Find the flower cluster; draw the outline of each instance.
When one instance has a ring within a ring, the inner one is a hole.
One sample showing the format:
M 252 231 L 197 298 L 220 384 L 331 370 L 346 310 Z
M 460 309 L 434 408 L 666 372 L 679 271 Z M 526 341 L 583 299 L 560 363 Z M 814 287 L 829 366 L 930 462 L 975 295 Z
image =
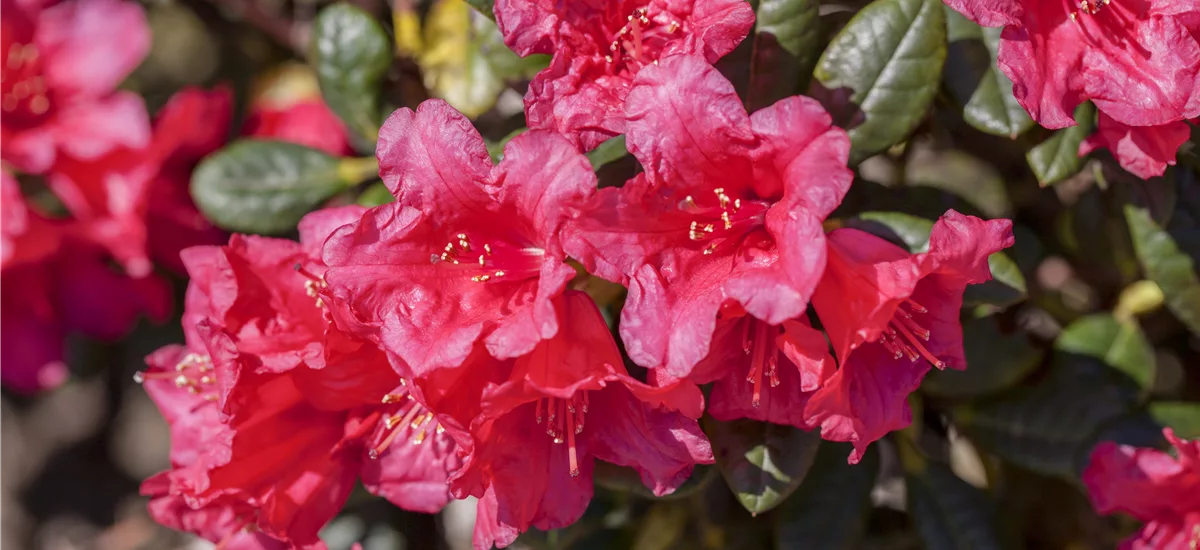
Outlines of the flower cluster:
M 180 274 L 179 251 L 187 247 L 224 242 L 226 235 L 198 213 L 188 193 L 188 181 L 196 162 L 225 143 L 233 114 L 230 90 L 187 88 L 175 94 L 152 120 L 139 96 L 116 87 L 147 55 L 151 35 L 141 6 L 125 0 L 67 0 L 60 2 L 24 2 L 4 0 L 1 21 L 3 31 L 0 52 L 2 163 L 0 170 L 3 188 L 2 263 L 3 386 L 25 394 L 56 386 L 68 376 L 63 357 L 63 338 L 72 331 L 107 340 L 119 339 L 142 314 L 161 321 L 170 314 L 171 300 L 168 282 L 154 272 L 154 263 Z M 289 129 L 299 116 L 307 126 L 313 117 L 322 116 L 339 126 L 323 125 L 321 137 L 333 153 L 347 150 L 345 131 L 319 99 L 316 107 L 305 104 L 301 113 L 291 103 L 255 106 L 246 134 L 304 142 Z
M 1157 449 L 1132 447 L 1104 441 L 1093 450 L 1083 478 L 1095 508 L 1101 513 L 1124 512 L 1146 523 L 1141 531 L 1120 545 L 1121 550 L 1159 549 L 1180 550 L 1195 547 L 1200 541 L 1200 441 L 1188 441 L 1178 438 L 1169 427 L 1163 433 L 1174 448 L 1175 458 Z
M 172 468 L 142 486 L 157 520 L 215 541 L 242 540 L 249 548 L 318 546 L 317 530 L 337 513 L 356 480 L 406 510 L 435 511 L 452 498 L 478 497 L 475 547 L 507 546 L 528 528 L 559 528 L 579 520 L 592 497 L 595 461 L 632 468 L 655 495 L 669 494 L 687 480 L 695 465 L 714 462 L 713 451 L 697 420 L 706 411 L 717 420 L 748 418 L 816 430 L 829 440 L 853 442 L 855 463 L 869 444 L 912 421 L 906 398 L 931 368 L 965 368 L 959 319 L 964 288 L 989 279 L 988 256 L 1012 244 L 1011 223 L 948 212 L 934 225 L 926 252 L 914 253 L 872 234 L 827 220 L 850 187 L 849 138 L 814 99 L 796 96 L 748 114 L 733 87 L 710 63 L 745 37 L 753 18 L 744 2 L 578 3 L 500 0 L 495 11 L 508 43 L 522 53 L 554 50 L 556 59 L 533 83 L 526 105 L 532 128 L 510 140 L 496 164 L 471 121 L 439 99 L 394 112 L 380 130 L 377 152 L 381 178 L 396 200 L 376 208 L 342 207 L 311 212 L 300 224 L 300 241 L 234 235 L 226 246 L 193 247 L 182 252 L 190 282 L 183 322 L 188 343 L 155 352 L 140 377 L 172 426 Z M 621 186 L 600 189 L 584 150 L 619 132 L 644 171 Z M 616 330 L 628 356 L 649 375 L 630 373 L 602 308 L 582 289 L 593 274 L 628 287 Z M 699 386 L 713 384 L 707 401 Z
M 1177 148 L 1191 135 L 1187 121 L 1200 117 L 1200 5 L 1190 1 L 1160 0 L 945 0 L 946 4 L 982 26 L 1004 27 L 998 50 L 998 65 L 1013 82 L 1013 96 L 1040 125 L 1053 129 L 1075 125 L 1072 113 L 1083 101 L 1091 101 L 1099 109 L 1098 132 L 1079 147 L 1081 156 L 1097 148 L 1108 148 L 1126 170 L 1145 179 L 1162 174 L 1167 165 L 1174 165 Z

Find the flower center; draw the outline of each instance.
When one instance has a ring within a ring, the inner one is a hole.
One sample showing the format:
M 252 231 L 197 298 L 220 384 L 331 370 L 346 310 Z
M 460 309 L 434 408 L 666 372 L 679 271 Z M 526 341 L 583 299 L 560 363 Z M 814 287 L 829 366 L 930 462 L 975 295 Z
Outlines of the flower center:
M 411 445 L 421 445 L 432 431 L 437 434 L 444 433 L 444 428 L 435 419 L 434 414 L 415 401 L 407 389 L 407 383 L 401 379 L 401 387 L 383 397 L 381 402 L 386 406 L 369 417 L 378 423 L 379 428 L 374 435 L 374 440 L 368 454 L 371 459 L 379 459 L 402 432 L 410 434 L 409 440 Z M 368 421 L 363 424 L 371 425 L 375 423 Z
M 472 236 L 467 233 L 456 233 L 439 252 L 431 253 L 430 263 L 467 272 L 473 282 L 482 283 L 501 279 L 517 281 L 538 276 L 545 254 L 544 250 L 534 247 L 521 247 L 502 240 L 488 240 Z
M 693 217 L 689 227 L 689 240 L 707 244 L 703 254 L 710 255 L 723 243 L 764 224 L 768 205 L 759 201 L 743 201 L 739 199 L 731 199 L 725 192 L 724 188 L 717 188 L 713 190 L 716 200 L 716 205 L 703 206 L 698 204 L 690 194 L 679 205 L 680 210 Z
M 910 362 L 914 362 L 919 358 L 924 358 L 937 368 L 945 368 L 945 363 L 932 354 L 923 344 L 930 339 L 931 331 L 920 325 L 914 314 L 924 314 L 928 312 L 926 308 L 911 300 L 905 300 L 898 309 L 878 341 L 897 359 L 907 356 Z
M 218 401 L 218 395 L 212 392 L 216 379 L 210 357 L 194 353 L 189 353 L 171 370 L 153 372 L 147 371 L 140 371 L 134 374 L 134 381 L 141 384 L 148 380 L 172 380 L 177 388 L 186 388 L 191 395 L 200 395 L 207 401 Z
M 1077 21 L 1079 16 L 1084 15 L 1095 15 L 1099 12 L 1101 8 L 1110 4 L 1112 0 L 1078 0 L 1077 4 L 1072 5 L 1078 8 L 1069 12 L 1069 16 L 1072 21 Z
M 604 57 L 608 63 L 618 66 L 622 63 L 635 72 L 648 64 L 655 64 L 664 43 L 682 27 L 679 21 L 671 20 L 665 24 L 650 18 L 645 8 L 639 8 L 626 18 L 626 22 L 615 34 L 609 46 L 609 53 Z
M 756 408 L 760 407 L 762 387 L 765 376 L 771 388 L 777 387 L 780 383 L 777 373 L 778 359 L 778 349 L 776 343 L 776 338 L 779 328 L 750 317 L 744 328 L 743 337 L 743 349 L 747 355 L 751 355 L 750 370 L 745 380 L 753 384 L 752 405 Z
M 4 50 L 0 66 L 0 102 L 6 123 L 13 122 L 23 125 L 31 125 L 37 123 L 50 110 L 51 106 L 42 74 L 38 48 L 32 44 L 12 43 Z
M 315 305 L 319 308 L 324 308 L 324 303 L 319 292 L 329 287 L 323 276 L 318 276 L 306 269 L 298 262 L 293 268 L 306 278 L 304 285 L 305 287 L 306 295 L 315 300 Z
M 589 400 L 587 391 L 582 391 L 568 399 L 546 398 L 537 400 L 535 418 L 539 425 L 546 419 L 547 434 L 553 438 L 554 443 L 559 444 L 566 442 L 568 446 L 568 458 L 571 477 L 580 475 L 575 437 L 583 431 Z

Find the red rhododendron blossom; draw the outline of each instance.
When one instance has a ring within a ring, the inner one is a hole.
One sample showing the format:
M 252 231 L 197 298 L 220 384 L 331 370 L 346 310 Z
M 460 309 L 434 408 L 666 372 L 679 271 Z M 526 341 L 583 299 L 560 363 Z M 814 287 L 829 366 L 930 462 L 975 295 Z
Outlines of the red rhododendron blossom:
M 302 65 L 284 65 L 274 74 L 264 80 L 263 88 L 252 101 L 242 132 L 246 136 L 281 140 L 322 150 L 333 155 L 347 155 L 352 152 L 347 129 L 340 119 L 323 101 L 315 76 L 310 69 Z
M 142 101 L 135 93 L 114 91 L 119 83 L 139 64 L 150 48 L 150 34 L 143 11 L 136 2 L 117 0 L 73 0 L 42 8 L 42 3 L 5 0 L 0 4 L 0 109 L 0 132 L 4 145 L 1 157 L 22 172 L 41 173 L 51 168 L 60 153 L 83 160 L 95 159 L 116 147 L 142 148 L 149 140 L 149 125 Z
M 481 137 L 466 118 L 441 100 L 428 100 L 415 111 L 400 108 L 383 125 L 377 150 L 381 176 L 398 201 L 369 210 L 360 220 L 336 231 L 325 246 L 329 292 L 391 354 L 395 368 L 421 378 L 437 368 L 461 366 L 480 339 L 492 355 L 501 359 L 523 356 L 560 329 L 553 302 L 576 272 L 566 264 L 558 239 L 559 228 L 574 206 L 595 190 L 596 178 L 587 159 L 559 135 L 545 131 L 528 131 L 507 143 L 503 161 L 494 167 Z
M 855 449 L 849 461 L 856 464 L 869 444 L 891 431 L 908 426 L 912 418 L 906 399 L 931 367 L 965 369 L 960 313 L 965 286 L 991 280 L 988 256 L 1013 244 L 1010 220 L 983 220 L 950 210 L 933 225 L 927 253 L 912 254 L 884 239 L 857 229 L 837 229 L 827 234 L 828 262 L 811 302 L 832 343 L 840 368 L 817 390 L 807 404 L 805 414 L 813 424 L 821 424 L 824 439 L 853 442 Z
M 653 388 L 634 379 L 625 372 L 615 341 L 592 299 L 581 291 L 568 291 L 554 300 L 561 327 L 553 338 L 540 342 L 533 351 L 514 360 L 500 361 L 483 355 L 452 372 L 458 379 L 439 381 L 444 392 L 457 395 L 438 398 L 466 400 L 466 406 L 456 408 L 471 418 L 469 451 L 464 468 L 452 478 L 451 486 L 457 497 L 480 496 L 475 532 L 475 548 L 484 549 L 511 544 L 519 533 L 533 526 L 543 530 L 564 527 L 580 519 L 591 499 L 593 466 L 595 459 L 636 469 L 645 485 L 657 495 L 669 494 L 688 479 L 695 464 L 714 462 L 710 445 L 696 422 L 703 410 L 703 396 L 696 386 L 686 382 Z M 482 387 L 482 398 L 469 389 Z
M 209 509 L 235 497 L 255 513 L 253 524 L 268 535 L 302 545 L 317 544 L 317 531 L 339 511 L 358 477 L 368 489 L 409 510 L 437 512 L 449 498 L 445 479 L 458 464 L 451 439 L 443 435 L 431 413 L 410 397 L 406 386 L 375 347 L 330 325 L 317 254 L 328 233 L 363 213 L 359 206 L 310 213 L 301 223 L 302 242 L 234 235 L 227 247 L 194 247 L 183 252 L 191 281 L 184 321 L 192 352 L 171 368 L 155 368 L 141 376 L 146 381 L 162 379 L 203 397 L 221 423 L 219 441 L 204 445 L 200 457 L 171 471 L 168 496 L 181 496 L 191 509 Z M 184 426 L 185 433 L 173 433 L 177 448 L 200 436 L 211 423 L 202 419 Z
M 1156 126 L 1126 126 L 1101 111 L 1099 115 L 1097 132 L 1081 143 L 1078 156 L 1083 156 L 1099 148 L 1105 148 L 1110 151 L 1124 169 L 1137 176 L 1146 179 L 1162 175 L 1168 165 L 1175 166 L 1177 149 L 1190 137 L 1191 130 L 1187 122 L 1178 121 Z
M 1190 550 L 1200 544 L 1200 440 L 1189 441 L 1178 438 L 1168 427 L 1163 433 L 1174 448 L 1175 457 L 1156 449 L 1131 447 L 1108 442 L 1101 443 L 1092 452 L 1089 463 L 1082 476 L 1096 510 L 1103 514 L 1123 512 L 1145 522 L 1144 529 L 1120 545 L 1121 550 Z
M 998 65 L 1014 83 L 1014 96 L 1036 121 L 1049 129 L 1074 125 L 1073 110 L 1084 100 L 1092 100 L 1099 109 L 1117 121 L 1130 126 L 1155 126 L 1200 116 L 1200 44 L 1197 40 L 1198 23 L 1196 2 L 1156 0 L 945 0 L 948 5 L 985 27 L 1005 26 L 998 52 Z
M 568 2 L 557 0 L 497 0 L 494 13 L 507 45 L 520 55 L 554 54 L 550 66 L 534 77 L 525 98 L 528 127 L 555 130 L 569 137 L 585 150 L 625 131 L 624 100 L 637 73 L 665 56 L 677 53 L 698 55 L 711 63 L 733 50 L 747 35 L 754 22 L 753 8 L 744 0 L 583 0 Z
M 664 371 L 656 374 L 659 381 L 687 378 L 698 384 L 722 379 L 712 405 L 723 417 L 744 414 L 780 423 L 803 425 L 793 405 L 803 405 L 803 392 L 814 390 L 827 371 L 822 337 L 797 318 L 801 316 L 825 266 L 823 219 L 836 207 L 848 189 L 853 175 L 846 165 L 850 145 L 846 132 L 832 126 L 831 118 L 814 99 L 793 96 L 748 116 L 732 85 L 701 58 L 676 55 L 640 72 L 627 99 L 628 146 L 647 171 L 622 187 L 602 189 L 567 231 L 567 249 L 593 273 L 630 287 L 619 327 L 629 355 L 637 364 Z M 778 400 L 759 413 L 749 412 L 773 391 Z M 745 402 L 736 405 L 716 402 L 728 398 Z
M 230 91 L 222 88 L 210 91 L 187 87 L 173 96 L 156 117 L 150 143 L 144 148 L 116 148 L 101 157 L 86 161 L 65 157 L 59 159 L 49 177 L 50 186 L 79 223 L 80 236 L 96 242 L 109 249 L 132 275 L 141 276 L 152 270 L 151 258 L 179 272 L 183 270 L 178 254 L 183 248 L 203 244 L 219 244 L 226 237 L 198 212 L 191 199 L 188 189 L 191 171 L 200 159 L 218 148 L 226 139 L 231 116 L 232 99 Z
M 25 393 L 51 388 L 65 381 L 68 371 L 63 359 L 64 339 L 69 332 L 81 332 L 91 337 L 109 340 L 121 338 L 142 313 L 161 321 L 170 311 L 170 293 L 164 281 L 151 277 L 137 279 L 128 277 L 109 267 L 110 257 L 98 247 L 74 237 L 73 222 L 48 220 L 26 202 L 15 179 L 4 169 L 1 177 L 3 188 L 0 240 L 3 260 L 0 266 L 0 319 L 2 380 L 5 387 Z

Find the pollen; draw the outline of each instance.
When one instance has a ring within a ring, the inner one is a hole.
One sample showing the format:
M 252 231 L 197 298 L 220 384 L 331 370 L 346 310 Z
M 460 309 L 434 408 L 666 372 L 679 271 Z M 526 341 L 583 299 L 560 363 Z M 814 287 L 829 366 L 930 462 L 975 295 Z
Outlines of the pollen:
M 908 298 L 899 307 L 878 341 L 896 360 L 906 356 L 911 363 L 923 358 L 938 369 L 945 368 L 946 364 L 928 350 L 925 344 L 931 339 L 932 332 L 920 324 L 914 314 L 927 314 L 929 309 Z
M 755 408 L 760 407 L 763 388 L 764 377 L 771 388 L 779 387 L 780 381 L 778 374 L 778 348 L 775 342 L 779 331 L 777 327 L 752 318 L 747 318 L 743 334 L 743 351 L 750 356 L 750 370 L 745 381 L 753 384 L 751 405 Z
M 401 379 L 401 387 L 381 399 L 382 405 L 391 405 L 395 407 L 384 407 L 385 412 L 376 412 L 371 418 L 376 425 L 374 440 L 367 454 L 372 459 L 379 459 L 402 434 L 407 434 L 410 445 L 422 445 L 428 438 L 431 433 L 440 435 L 445 429 L 438 423 L 434 414 L 416 401 L 406 388 L 407 383 Z
M 134 374 L 134 381 L 140 384 L 154 380 L 171 380 L 177 388 L 186 389 L 190 394 L 199 396 L 208 401 L 216 401 L 219 397 L 216 393 L 212 393 L 212 387 L 216 382 L 216 378 L 211 360 L 208 356 L 195 353 L 188 353 L 175 365 L 173 369 L 153 372 L 147 371 L 140 371 Z
M 307 296 L 315 300 L 315 305 L 319 308 L 324 308 L 325 305 L 319 292 L 329 287 L 323 275 L 318 276 L 304 268 L 302 264 L 298 263 L 293 268 L 305 278 L 304 287 Z
M 580 475 L 576 441 L 576 436 L 583 432 L 589 405 L 588 391 L 580 391 L 568 399 L 548 398 L 538 399 L 535 408 L 535 422 L 539 425 L 546 421 L 546 432 L 555 444 L 567 443 L 569 473 L 573 477 Z

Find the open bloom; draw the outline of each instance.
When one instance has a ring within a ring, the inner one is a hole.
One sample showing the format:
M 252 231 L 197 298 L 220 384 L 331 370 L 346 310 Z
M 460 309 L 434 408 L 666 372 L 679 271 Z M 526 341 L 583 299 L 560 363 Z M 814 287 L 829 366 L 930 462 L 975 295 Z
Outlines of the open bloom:
M 840 367 L 809 399 L 805 413 L 812 423 L 821 425 L 824 439 L 853 442 L 855 449 L 849 461 L 856 464 L 871 441 L 911 423 L 911 413 L 906 400 L 931 367 L 966 369 L 962 346 L 961 307 L 965 286 L 990 281 L 989 255 L 1013 244 L 1010 220 L 983 220 L 950 210 L 933 225 L 927 253 L 913 254 L 882 238 L 856 229 L 836 229 L 826 236 L 829 250 L 826 268 L 811 302 L 831 341 Z
M 1163 433 L 1174 448 L 1176 457 L 1152 448 L 1138 448 L 1105 441 L 1094 449 L 1082 477 L 1096 510 L 1104 514 L 1123 512 L 1145 522 L 1144 529 L 1120 545 L 1121 550 L 1188 550 L 1200 544 L 1200 441 L 1179 439 L 1168 427 Z
M 606 139 L 625 132 L 623 101 L 638 71 L 668 55 L 678 53 L 698 55 L 711 63 L 733 50 L 747 35 L 754 22 L 754 14 L 749 4 L 741 0 L 593 0 L 570 2 L 551 0 L 498 0 L 495 5 L 495 16 L 507 45 L 520 55 L 554 54 L 550 66 L 534 77 L 525 99 L 528 127 L 551 129 L 566 135 L 587 151 Z
M 947 4 L 982 26 L 1004 26 L 998 53 L 999 66 L 1014 83 L 1014 96 L 1036 121 L 1048 128 L 1060 128 L 1073 125 L 1072 112 L 1083 100 L 1090 100 L 1116 121 L 1129 126 L 1155 126 L 1200 116 L 1200 54 L 1195 3 L 1170 0 L 946 0 Z
M 621 315 L 620 332 L 632 360 L 655 371 L 659 382 L 685 378 L 699 384 L 717 380 L 712 408 L 723 417 L 748 416 L 785 424 L 802 425 L 803 398 L 831 371 L 822 336 L 800 319 L 825 266 L 823 219 L 839 204 L 853 177 L 846 165 L 850 141 L 814 99 L 793 96 L 748 116 L 732 85 L 701 58 L 675 55 L 639 72 L 625 105 L 628 120 L 627 145 L 647 171 L 621 188 L 602 189 L 567 230 L 567 249 L 597 275 L 629 286 L 629 294 Z
M 1107 148 L 1124 169 L 1137 176 L 1146 179 L 1163 175 L 1167 166 L 1176 164 L 1176 154 L 1179 148 L 1190 136 L 1191 130 L 1187 122 L 1177 121 L 1155 126 L 1128 126 L 1117 121 L 1105 113 L 1099 113 L 1097 132 L 1080 144 L 1079 155 L 1083 156 L 1098 148 Z
M 555 337 L 541 342 L 533 351 L 514 360 L 499 361 L 480 353 L 460 369 L 444 369 L 432 375 L 425 386 L 432 408 L 448 420 L 448 432 L 465 438 L 461 447 L 467 450 L 463 469 L 451 478 L 451 489 L 457 497 L 480 496 L 474 539 L 476 549 L 506 546 L 531 525 L 543 530 L 564 527 L 580 519 L 593 496 L 592 472 L 595 459 L 638 470 L 644 484 L 657 495 L 669 494 L 688 479 L 695 464 L 713 462 L 712 449 L 695 419 L 703 412 L 703 397 L 696 385 L 684 382 L 655 387 L 639 382 L 626 373 L 613 337 L 590 296 L 570 289 L 554 301 L 561 327 Z M 468 426 L 465 433 L 455 426 Z
M 139 64 L 150 48 L 150 32 L 139 4 L 122 0 L 71 0 L 43 8 L 43 2 L 4 1 L 2 5 L 0 48 L 0 100 L 3 113 L 0 130 L 4 144 L 2 157 L 22 172 L 41 173 L 49 170 L 61 153 L 84 161 L 96 158 L 117 147 L 143 148 L 150 140 L 148 120 L 142 100 L 135 93 L 115 91 L 118 84 Z
M 446 477 L 458 464 L 451 440 L 438 427 L 432 415 L 411 397 L 406 385 L 372 344 L 348 335 L 333 325 L 325 300 L 318 253 L 328 233 L 362 213 L 358 206 L 312 213 L 301 222 L 301 242 L 234 235 L 227 247 L 192 247 L 183 254 L 191 278 L 184 320 L 188 352 L 178 363 L 155 365 L 140 377 L 148 383 L 165 381 L 204 400 L 186 410 L 190 420 L 173 424 L 173 445 L 183 448 L 209 432 L 219 434 L 202 445 L 200 455 L 189 460 L 174 457 L 165 496 L 182 498 L 192 511 L 229 506 L 232 497 L 253 514 L 245 523 L 273 537 L 299 545 L 317 544 L 317 530 L 337 513 L 359 477 L 368 489 L 407 509 L 437 512 L 449 498 Z M 149 489 L 161 493 L 162 482 Z

